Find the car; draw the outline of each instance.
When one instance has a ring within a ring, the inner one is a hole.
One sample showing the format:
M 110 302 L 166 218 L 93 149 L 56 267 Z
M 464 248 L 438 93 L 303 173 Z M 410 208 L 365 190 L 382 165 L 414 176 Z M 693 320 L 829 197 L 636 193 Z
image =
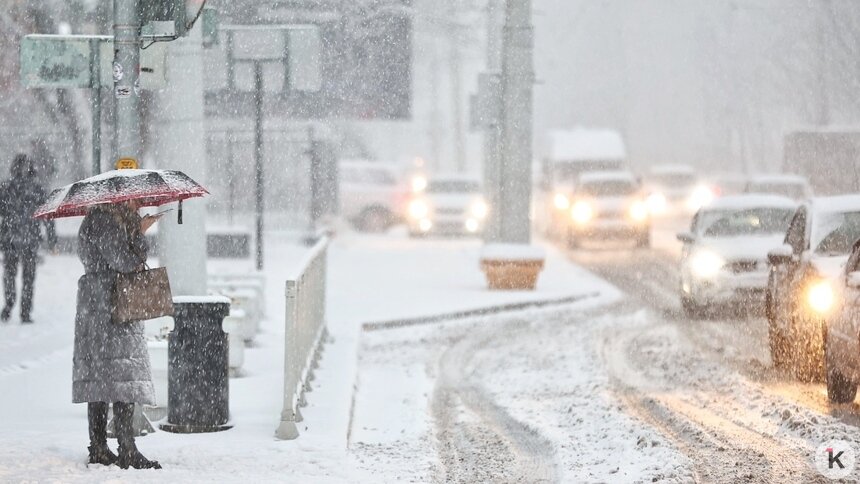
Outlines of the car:
M 683 244 L 680 266 L 680 300 L 685 314 L 690 318 L 699 318 L 707 311 L 729 304 L 742 305 L 749 308 L 751 303 L 762 306 L 768 279 L 768 251 L 781 244 L 790 221 L 797 207 L 797 203 L 786 197 L 767 195 L 733 195 L 720 198 L 702 208 L 694 215 L 689 232 L 679 233 L 678 238 Z
M 770 270 L 766 297 L 769 343 L 774 366 L 793 370 L 796 377 L 803 381 L 821 381 L 824 377 L 824 339 L 827 321 L 834 311 L 835 293 L 841 273 L 854 243 L 860 236 L 860 195 L 844 195 L 831 197 L 815 197 L 801 204 L 793 216 L 782 245 L 772 250 L 768 255 Z
M 410 201 L 408 209 L 408 218 L 409 232 L 411 236 L 422 236 L 430 234 L 447 234 L 474 235 L 482 233 L 489 210 L 488 206 L 484 198 L 480 182 L 475 178 L 453 175 L 448 176 L 436 176 L 429 179 L 424 190 Z
M 658 165 L 651 168 L 645 182 L 645 186 L 648 193 L 647 203 L 653 216 L 663 216 L 688 215 L 694 213 L 700 208 L 713 200 L 716 196 L 714 189 L 700 179 L 693 168 L 687 165 Z
M 757 175 L 752 177 L 747 183 L 744 189 L 745 193 L 766 193 L 782 195 L 798 201 L 803 201 L 813 196 L 813 191 L 809 182 L 805 177 L 799 175 L 787 174 L 773 174 L 769 175 Z
M 581 175 L 569 210 L 570 218 L 568 224 L 568 247 L 577 249 L 583 240 L 590 238 L 625 238 L 632 239 L 638 247 L 648 247 L 650 243 L 650 217 L 642 188 L 637 177 L 628 171 L 587 172 Z
M 831 403 L 843 404 L 852 402 L 855 398 L 860 377 L 860 239 L 853 244 L 851 253 L 838 282 L 835 300 L 838 307 L 834 309 L 834 314 L 828 322 L 825 335 L 825 379 L 828 398 Z
M 351 160 L 339 162 L 339 195 L 341 216 L 359 230 L 369 232 L 382 232 L 401 220 L 409 190 L 407 184 L 401 181 L 397 167 L 385 163 L 359 160 Z

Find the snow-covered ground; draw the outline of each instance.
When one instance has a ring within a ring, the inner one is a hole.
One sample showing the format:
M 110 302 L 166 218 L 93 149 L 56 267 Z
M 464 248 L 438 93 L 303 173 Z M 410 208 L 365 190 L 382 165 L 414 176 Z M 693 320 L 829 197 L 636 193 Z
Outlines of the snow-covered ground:
M 75 282 L 82 268 L 75 257 L 47 257 L 38 275 L 34 326 L 0 323 L 0 482 L 149 482 L 155 479 L 173 482 L 393 482 L 691 482 L 808 482 L 820 479 L 811 463 L 812 450 L 825 439 L 838 438 L 860 444 L 858 406 L 828 406 L 821 385 L 799 384 L 770 368 L 765 325 L 759 316 L 700 321 L 686 321 L 677 307 L 677 250 L 668 227 L 658 231 L 656 251 L 600 246 L 573 254 L 545 245 L 546 265 L 535 292 L 490 292 L 478 267 L 482 244 L 471 240 L 413 240 L 400 233 L 372 236 L 343 233 L 330 246 L 327 312 L 331 341 L 326 345 L 296 441 L 274 440 L 282 402 L 284 283 L 308 249 L 284 232 L 267 237 L 267 318 L 253 345 L 246 349 L 244 368 L 230 383 L 232 430 L 213 434 L 181 435 L 160 432 L 138 439 L 144 454 L 163 463 L 163 471 L 123 471 L 113 467 L 86 468 L 86 406 L 70 404 L 72 340 Z M 212 260 L 209 272 L 251 272 L 252 261 Z M 488 309 L 527 303 L 517 310 L 497 312 Z
M 199 435 L 181 435 L 159 432 L 139 439 L 139 446 L 148 457 L 159 459 L 166 469 L 157 474 L 158 479 L 191 482 L 235 480 L 280 481 L 285 476 L 301 480 L 342 482 L 360 480 L 362 475 L 347 447 L 354 384 L 356 380 L 361 324 L 483 308 L 514 302 L 565 298 L 596 291 L 582 277 L 587 273 L 566 262 L 560 254 L 550 253 L 536 292 L 488 292 L 478 265 L 481 243 L 467 240 L 432 240 L 416 242 L 399 236 L 368 237 L 346 234 L 334 242 L 329 255 L 329 285 L 328 320 L 333 342 L 327 345 L 300 428 L 301 438 L 291 442 L 276 441 L 273 436 L 281 408 L 283 341 L 283 282 L 294 269 L 306 249 L 282 234 L 267 238 L 267 318 L 253 346 L 247 349 L 241 377 L 231 379 L 231 418 L 235 427 L 227 432 Z M 65 482 L 148 481 L 157 475 L 144 471 L 121 471 L 115 468 L 89 469 L 84 465 L 87 441 L 85 406 L 70 404 L 73 327 L 76 281 L 82 270 L 75 256 L 48 256 L 38 270 L 34 326 L 21 326 L 15 317 L 10 323 L 0 325 L 0 386 L 6 395 L 0 401 L 0 481 L 55 480 Z M 252 261 L 212 260 L 209 272 L 251 271 Z M 385 413 L 393 408 L 389 401 L 380 400 L 379 412 Z M 366 473 L 365 480 L 373 481 L 375 476 Z

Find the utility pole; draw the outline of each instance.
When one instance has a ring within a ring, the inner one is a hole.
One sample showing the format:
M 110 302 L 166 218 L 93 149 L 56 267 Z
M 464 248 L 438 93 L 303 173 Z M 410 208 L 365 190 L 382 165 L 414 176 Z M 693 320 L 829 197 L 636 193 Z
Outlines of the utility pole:
M 466 172 L 465 135 L 463 120 L 462 69 L 462 60 L 460 40 L 461 27 L 458 23 L 458 12 L 456 7 L 452 7 L 451 23 L 448 37 L 450 52 L 449 60 L 451 89 L 452 115 L 453 119 L 452 126 L 454 138 L 454 152 L 455 172 L 462 173 Z
M 140 21 L 138 0 L 114 0 L 114 63 L 115 131 L 114 136 L 117 159 L 130 159 L 139 162 L 141 138 L 140 123 L 140 85 L 139 81 L 140 49 Z
M 254 146 L 255 168 L 255 201 L 256 223 L 256 270 L 263 270 L 263 251 L 264 197 L 263 164 L 264 150 L 263 127 L 263 66 L 261 62 L 254 62 Z
M 484 233 L 484 242 L 493 242 L 499 240 L 500 220 L 499 202 L 501 182 L 500 166 L 501 162 L 500 144 L 501 136 L 501 120 L 494 116 L 488 116 L 494 118 L 485 123 L 483 142 L 484 160 L 483 167 L 484 191 L 486 200 L 491 209 L 488 214 L 488 218 Z M 486 70 L 480 78 L 479 87 L 483 94 L 488 110 L 493 113 L 501 113 L 501 93 L 499 87 L 501 64 L 502 28 L 504 0 L 488 0 L 487 7 L 486 29 L 487 41 L 487 55 Z
M 533 62 L 533 29 L 531 23 L 531 0 L 506 0 L 501 65 L 502 70 L 501 83 L 502 102 L 501 111 L 500 175 L 498 207 L 499 215 L 498 237 L 500 242 L 526 244 L 530 243 L 530 213 L 531 189 L 533 90 L 534 79 Z

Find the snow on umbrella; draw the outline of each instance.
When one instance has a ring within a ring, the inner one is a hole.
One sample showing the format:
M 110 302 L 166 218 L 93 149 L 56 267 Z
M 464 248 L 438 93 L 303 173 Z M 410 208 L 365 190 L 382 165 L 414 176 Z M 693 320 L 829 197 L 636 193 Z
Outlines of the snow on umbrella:
M 141 206 L 158 206 L 169 203 L 206 195 L 208 191 L 182 172 L 173 170 L 137 170 L 126 169 L 109 171 L 71 184 L 53 191 L 46 202 L 35 211 L 34 218 L 49 219 L 68 217 L 84 216 L 90 207 L 101 204 L 118 203 L 133 200 L 138 201 Z

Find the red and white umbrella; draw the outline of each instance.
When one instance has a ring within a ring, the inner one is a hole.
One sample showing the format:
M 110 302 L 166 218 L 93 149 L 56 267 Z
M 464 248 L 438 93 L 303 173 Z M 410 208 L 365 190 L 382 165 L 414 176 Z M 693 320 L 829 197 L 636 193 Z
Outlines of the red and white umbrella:
M 79 181 L 53 191 L 46 202 L 35 211 L 34 218 L 47 219 L 82 216 L 86 215 L 89 208 L 95 205 L 117 203 L 133 200 L 138 201 L 141 206 L 156 206 L 206 195 L 208 191 L 184 173 L 174 170 L 140 170 L 124 169 L 110 171 Z

